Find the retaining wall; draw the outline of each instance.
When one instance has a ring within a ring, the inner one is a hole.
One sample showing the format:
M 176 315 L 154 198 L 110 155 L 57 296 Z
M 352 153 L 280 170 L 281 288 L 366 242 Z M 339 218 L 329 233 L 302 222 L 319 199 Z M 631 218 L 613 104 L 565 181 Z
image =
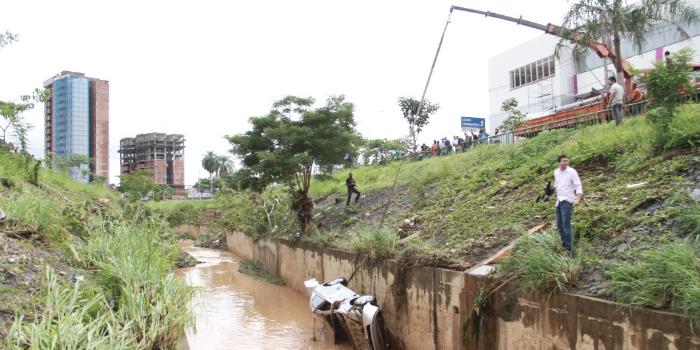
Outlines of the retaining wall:
M 407 350 L 420 349 L 543 349 L 647 350 L 684 349 L 700 350 L 700 339 L 691 332 L 689 320 L 677 314 L 648 310 L 630 310 L 612 302 L 578 295 L 564 294 L 549 298 L 522 298 L 507 287 L 499 289 L 490 299 L 491 303 L 478 313 L 472 312 L 477 294 L 486 281 L 484 277 L 459 271 L 427 267 L 412 268 L 404 274 L 403 283 L 395 283 L 397 264 L 391 260 L 368 263 L 353 253 L 281 240 L 262 239 L 255 241 L 242 232 L 227 233 L 227 243 L 229 250 L 244 260 L 260 260 L 268 271 L 280 277 L 290 287 L 308 296 L 310 291 L 304 287 L 304 281 L 313 277 L 323 282 L 339 277 L 354 276 L 348 286 L 357 292 L 375 294 L 384 314 L 388 337 L 394 347 Z

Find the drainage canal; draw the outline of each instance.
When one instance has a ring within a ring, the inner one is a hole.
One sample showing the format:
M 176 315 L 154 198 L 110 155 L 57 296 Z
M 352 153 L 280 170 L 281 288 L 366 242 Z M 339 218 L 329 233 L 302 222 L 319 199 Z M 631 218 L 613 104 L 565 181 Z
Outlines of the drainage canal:
M 184 277 L 189 284 L 202 288 L 199 294 L 190 304 L 196 318 L 195 325 L 187 331 L 187 343 L 192 350 L 229 349 L 329 349 L 328 345 L 313 341 L 313 320 L 306 297 L 288 287 L 273 285 L 238 272 L 239 258 L 227 252 L 209 249 L 194 247 L 191 241 L 182 241 L 179 245 L 201 263 L 191 268 L 178 269 L 178 274 Z M 350 349 L 344 346 L 336 349 Z

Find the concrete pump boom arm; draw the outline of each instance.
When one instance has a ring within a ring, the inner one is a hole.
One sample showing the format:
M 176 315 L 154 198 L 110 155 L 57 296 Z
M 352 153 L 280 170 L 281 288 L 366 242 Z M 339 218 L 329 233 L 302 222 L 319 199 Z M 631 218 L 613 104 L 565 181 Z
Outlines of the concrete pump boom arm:
M 544 25 L 523 19 L 522 16 L 518 18 L 508 16 L 488 11 L 484 11 L 458 6 L 452 5 L 450 9 L 450 14 L 455 10 L 473 13 L 500 19 L 542 31 L 547 34 L 553 35 L 574 42 L 578 42 L 584 40 L 580 33 L 575 33 L 566 36 L 562 31 L 562 27 L 556 25 L 551 23 Z M 615 53 L 604 43 L 589 40 L 586 44 L 591 49 L 601 58 L 607 58 L 614 62 L 616 57 Z M 623 57 L 622 62 L 624 77 L 628 79 L 632 77 L 632 75 L 629 71 L 629 64 Z

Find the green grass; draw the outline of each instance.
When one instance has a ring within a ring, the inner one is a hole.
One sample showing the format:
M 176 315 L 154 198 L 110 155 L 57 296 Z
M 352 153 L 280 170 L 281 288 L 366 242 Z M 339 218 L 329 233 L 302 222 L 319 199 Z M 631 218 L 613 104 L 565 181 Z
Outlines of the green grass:
M 612 268 L 609 273 L 610 281 L 610 292 L 616 300 L 633 306 L 644 307 L 667 308 L 689 316 L 696 326 L 700 326 L 700 243 L 692 241 L 677 241 L 646 250 L 641 253 L 636 261 L 623 262 Z
M 583 265 L 580 251 L 575 251 L 575 257 L 570 257 L 567 251 L 562 248 L 561 241 L 557 233 L 552 231 L 532 234 L 526 233 L 516 244 L 511 253 L 499 267 L 499 272 L 515 280 L 516 284 L 524 292 L 548 291 L 553 292 L 565 290 L 575 284 Z
M 558 130 L 542 133 L 537 137 L 515 145 L 485 145 L 468 152 L 427 159 L 416 162 L 405 162 L 402 168 L 398 183 L 408 185 L 413 183 L 426 184 L 441 183 L 446 180 L 451 183 L 474 179 L 483 184 L 490 184 L 499 179 L 490 179 L 494 173 L 508 172 L 509 177 L 516 181 L 530 179 L 532 174 L 550 170 L 559 154 L 568 154 L 574 165 L 593 159 L 609 163 L 618 170 L 623 171 L 634 170 L 650 156 L 653 149 L 650 133 L 651 128 L 643 117 L 628 119 L 620 128 L 611 123 L 573 130 Z M 357 180 L 359 190 L 369 191 L 391 187 L 399 163 L 395 162 L 385 166 L 369 166 L 336 172 L 330 180 L 313 182 L 310 194 L 317 196 L 345 192 L 344 181 L 349 170 Z M 682 107 L 678 116 L 673 122 L 665 147 L 669 149 L 681 147 L 696 147 L 700 142 L 700 105 L 687 105 Z
M 174 200 L 152 201 L 147 202 L 148 207 L 155 211 L 163 211 L 165 212 L 175 210 L 179 207 L 184 205 L 188 205 L 198 209 L 212 209 L 216 207 L 216 202 L 212 199 L 203 199 L 201 200 Z
M 357 253 L 372 259 L 379 259 L 390 258 L 394 256 L 396 246 L 398 238 L 396 234 L 392 229 L 386 228 L 381 228 L 379 229 L 366 229 L 358 231 L 351 241 L 352 250 Z
M 483 248 L 488 236 L 508 240 L 516 236 L 506 237 L 499 233 L 509 227 L 518 226 L 531 227 L 553 219 L 553 202 L 536 202 L 535 198 L 542 193 L 547 181 L 551 181 L 558 154 L 567 154 L 582 178 L 588 198 L 582 207 L 577 208 L 575 230 L 588 238 L 610 239 L 641 223 L 659 227 L 676 213 L 665 209 L 650 217 L 635 216 L 635 208 L 657 198 L 661 201 L 683 191 L 672 182 L 692 164 L 700 163 L 696 148 L 700 139 L 700 105 L 686 105 L 681 108 L 678 117 L 673 121 L 664 153 L 656 153 L 652 144 L 651 127 L 643 117 L 628 119 L 620 128 L 611 123 L 576 129 L 561 129 L 541 133 L 536 137 L 514 145 L 483 145 L 469 152 L 404 163 L 397 182 L 415 203 L 409 215 L 418 214 L 427 219 L 422 236 L 434 240 L 446 256 L 459 259 L 467 252 Z M 352 170 L 360 191 L 367 192 L 390 189 L 399 163 L 392 163 L 386 166 L 360 167 Z M 314 196 L 343 194 L 347 170 L 340 170 L 329 180 L 312 182 L 311 191 Z M 627 184 L 646 182 L 644 187 L 628 190 Z M 395 224 L 404 217 L 391 217 L 388 222 Z M 693 151 L 675 153 L 678 148 Z
M 0 342 L 6 349 L 149 349 L 178 347 L 186 326 L 193 320 L 187 307 L 194 290 L 172 274 L 177 252 L 173 232 L 161 218 L 148 216 L 148 211 L 138 204 L 121 206 L 117 195 L 102 186 L 79 184 L 63 174 L 42 169 L 38 184 L 31 184 L 19 157 L 0 149 L 0 178 L 7 179 L 13 184 L 7 188 L 0 187 L 0 206 L 9 217 L 0 227 L 0 235 L 18 228 L 35 230 L 34 238 L 45 242 L 41 245 L 34 240 L 18 241 L 24 244 L 31 244 L 48 254 L 66 253 L 77 271 L 86 271 L 83 281 L 73 284 L 53 273 L 52 268 L 47 266 L 42 292 L 44 301 L 42 305 L 34 305 L 35 312 L 17 318 L 6 338 Z M 107 206 L 98 204 L 100 197 L 111 201 Z M 26 305 L 16 305 L 18 313 L 26 309 Z

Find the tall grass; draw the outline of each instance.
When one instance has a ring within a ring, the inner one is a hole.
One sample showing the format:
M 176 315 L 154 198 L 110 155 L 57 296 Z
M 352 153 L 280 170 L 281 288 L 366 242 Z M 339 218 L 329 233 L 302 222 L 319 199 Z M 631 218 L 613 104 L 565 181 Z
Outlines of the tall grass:
M 636 261 L 622 263 L 610 270 L 610 293 L 620 302 L 634 306 L 662 308 L 668 307 L 672 310 L 689 316 L 696 326 L 700 326 L 700 243 L 691 241 L 678 241 L 643 251 Z
M 116 316 L 103 296 L 86 285 L 78 284 L 73 286 L 61 284 L 51 268 L 47 268 L 45 279 L 47 286 L 47 293 L 44 299 L 44 311 L 34 322 L 28 322 L 20 317 L 15 321 L 8 334 L 4 347 L 8 349 L 133 349 L 138 346 L 129 328 L 129 324 L 123 324 Z
M 558 233 L 551 231 L 541 233 L 534 234 L 526 233 L 515 246 L 511 253 L 499 267 L 500 272 L 515 279 L 520 289 L 526 292 L 543 291 L 563 291 L 575 284 L 582 267 L 582 261 L 581 254 L 577 253 L 572 258 L 562 247 Z
M 386 228 L 380 228 L 378 229 L 364 229 L 357 232 L 351 242 L 352 248 L 355 252 L 373 259 L 380 259 L 393 257 L 398 238 L 396 234 L 392 229 Z
M 84 243 L 78 243 L 74 248 L 80 260 L 78 264 L 94 274 L 94 279 L 88 282 L 91 287 L 60 285 L 51 272 L 47 278 L 49 287 L 45 309 L 40 318 L 32 323 L 18 319 L 9 335 L 7 343 L 10 348 L 63 349 L 85 348 L 92 349 L 141 349 L 176 348 L 187 325 L 191 323 L 192 316 L 187 307 L 194 291 L 180 279 L 175 277 L 171 270 L 177 253 L 171 233 L 165 229 L 165 223 L 154 221 L 148 222 L 125 222 L 120 225 L 102 225 L 93 232 Z
M 61 207 L 51 200 L 42 195 L 36 191 L 29 188 L 7 193 L 0 196 L 0 207 L 13 222 L 17 224 L 33 227 L 49 238 L 55 238 L 67 234 L 63 226 L 64 220 L 60 213 Z

